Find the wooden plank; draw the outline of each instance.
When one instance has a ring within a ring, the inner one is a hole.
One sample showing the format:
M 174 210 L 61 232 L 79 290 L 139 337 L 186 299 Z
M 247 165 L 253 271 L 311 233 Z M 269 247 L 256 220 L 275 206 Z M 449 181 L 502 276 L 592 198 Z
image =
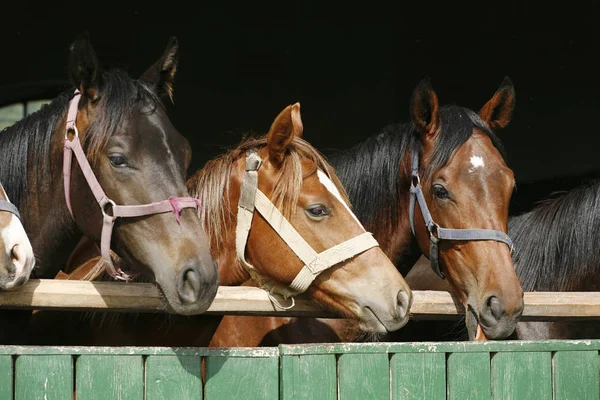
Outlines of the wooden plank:
M 393 400 L 414 400 L 429 399 L 434 400 L 438 399 L 442 400 L 446 400 L 446 362 L 444 353 L 397 353 L 392 356 L 390 361 L 392 397 Z
M 148 283 L 94 282 L 60 280 L 31 280 L 17 291 L 0 292 L 0 309 L 21 309 L 86 310 L 150 312 L 165 311 L 165 305 L 156 287 Z M 252 287 L 231 287 L 221 286 L 207 314 L 300 316 L 321 317 L 336 317 L 330 313 L 323 310 L 305 296 L 297 296 L 295 307 L 287 311 L 278 309 L 272 303 L 264 290 Z M 600 319 L 600 292 L 533 292 L 525 294 L 525 307 L 522 320 L 526 321 L 539 320 L 555 320 Z M 413 291 L 414 298 L 411 310 L 411 319 L 425 319 L 456 318 L 464 313 L 464 309 L 453 293 L 440 291 Z
M 497 400 L 519 400 L 523 399 L 552 400 L 551 352 L 509 352 L 497 353 L 493 355 L 491 365 L 491 387 L 492 399 Z
M 309 355 L 305 356 L 287 356 L 281 358 L 281 400 L 310 400 L 314 399 L 325 400 L 335 400 L 337 397 L 337 386 L 336 359 L 335 355 Z
M 69 355 L 55 355 L 51 356 L 41 355 L 24 355 L 17 358 L 15 362 L 15 399 L 63 399 L 72 398 L 73 394 L 73 358 Z
M 479 352 L 475 353 L 452 353 L 448 355 L 447 364 L 447 384 L 448 400 L 483 400 L 490 399 L 491 393 L 490 368 L 490 353 L 484 352 Z
M 201 357 L 189 356 L 148 356 L 145 364 L 146 400 L 161 400 L 165 399 L 192 400 L 202 400 Z
M 341 354 L 338 360 L 339 400 L 352 400 L 356 399 L 367 400 L 390 399 L 390 375 L 388 354 L 375 353 L 373 354 Z
M 279 360 L 276 356 L 272 358 L 214 357 L 206 357 L 206 364 L 205 400 L 270 400 L 275 400 L 279 398 Z
M 559 351 L 554 354 L 553 359 L 553 375 L 555 400 L 583 400 L 592 399 L 596 400 L 600 398 L 599 385 L 599 363 L 597 351 Z
M 0 399 L 13 399 L 13 363 L 11 355 L 0 355 Z
M 143 366 L 142 356 L 132 355 L 103 356 L 95 355 L 81 355 L 76 362 L 76 390 L 77 400 L 97 399 L 142 400 L 144 395 Z
M 600 340 L 556 340 L 534 341 L 509 341 L 451 342 L 439 342 L 375 343 L 347 343 L 325 344 L 291 345 L 279 345 L 279 351 L 281 355 L 335 354 L 388 353 L 406 353 L 439 352 L 443 353 L 498 352 L 507 352 L 566 351 L 580 351 L 600 350 Z

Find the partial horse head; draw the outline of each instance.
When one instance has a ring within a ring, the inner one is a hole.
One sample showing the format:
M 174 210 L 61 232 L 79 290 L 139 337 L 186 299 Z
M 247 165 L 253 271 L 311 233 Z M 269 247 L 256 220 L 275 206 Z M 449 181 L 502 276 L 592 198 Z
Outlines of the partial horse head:
M 0 257 L 0 290 L 13 290 L 25 284 L 28 280 L 35 263 L 35 260 L 31 244 L 21 223 L 19 214 L 17 208 L 11 204 L 2 185 L 0 183 L 0 249 L 4 249 L 4 255 Z
M 509 123 L 515 103 L 515 92 L 511 81 L 506 77 L 498 90 L 478 113 L 458 106 L 439 107 L 437 95 L 426 78 L 414 90 L 411 105 L 413 123 L 421 134 L 420 181 L 424 197 L 431 214 L 431 229 L 426 229 L 421 208 L 416 206 L 421 216 L 415 217 L 416 233 L 420 247 L 427 256 L 439 240 L 439 267 L 459 295 L 467 310 L 467 326 L 470 337 L 504 338 L 512 333 L 523 309 L 523 293 L 515 273 L 511 258 L 511 243 L 507 236 L 509 205 L 515 182 L 512 170 L 506 164 L 500 142 L 492 131 Z M 457 232 L 456 240 L 441 240 L 443 228 Z M 487 230 L 483 235 L 472 232 Z
M 205 206 L 202 210 L 204 226 L 211 240 L 214 255 L 217 259 L 222 285 L 240 284 L 252 276 L 264 288 L 288 297 L 306 291 L 315 301 L 341 315 L 359 320 L 363 331 L 380 333 L 400 329 L 407 321 L 412 295 L 401 275 L 352 213 L 347 197 L 333 170 L 318 151 L 302 139 L 303 127 L 300 115 L 300 105 L 296 103 L 284 109 L 274 121 L 267 135 L 257 139 L 247 139 L 241 145 L 209 163 L 187 182 L 191 193 L 200 198 Z

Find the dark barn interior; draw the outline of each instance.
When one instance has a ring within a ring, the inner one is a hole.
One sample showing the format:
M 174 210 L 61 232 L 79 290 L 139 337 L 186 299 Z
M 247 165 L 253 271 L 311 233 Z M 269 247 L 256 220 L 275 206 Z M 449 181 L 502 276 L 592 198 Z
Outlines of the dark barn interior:
M 596 112 L 600 109 L 600 45 L 596 27 L 599 5 L 591 2 L 561 10 L 544 9 L 530 1 L 491 3 L 473 8 L 452 3 L 418 5 L 392 1 L 371 4 L 286 2 L 269 5 L 252 2 L 226 5 L 208 2 L 47 2 L 21 1 L 4 10 L 1 28 L 3 56 L 0 71 L 0 106 L 27 99 L 48 98 L 67 88 L 68 46 L 78 33 L 87 31 L 103 65 L 124 67 L 134 76 L 140 75 L 162 52 L 172 34 L 179 40 L 181 54 L 175 89 L 175 105 L 169 109 L 173 124 L 190 140 L 194 153 L 190 173 L 241 139 L 243 132 L 265 132 L 279 111 L 293 102 L 301 102 L 305 138 L 325 154 L 349 147 L 378 132 L 386 123 L 408 121 L 411 92 L 423 77 L 429 76 L 442 104 L 456 103 L 477 111 L 493 94 L 505 75 L 515 83 L 517 99 L 513 118 L 507 129 L 497 132 L 506 147 L 509 165 L 517 178 L 518 190 L 514 195 L 512 213 L 519 213 L 556 191 L 569 189 L 600 173 Z

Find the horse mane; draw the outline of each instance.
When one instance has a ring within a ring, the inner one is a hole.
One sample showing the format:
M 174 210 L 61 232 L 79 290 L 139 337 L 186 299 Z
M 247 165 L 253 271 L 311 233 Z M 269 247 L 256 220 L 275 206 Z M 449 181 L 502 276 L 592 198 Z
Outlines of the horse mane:
M 28 183 L 32 183 L 35 187 L 48 187 L 51 169 L 50 160 L 52 135 L 67 111 L 69 102 L 74 94 L 74 89 L 69 89 L 56 97 L 52 102 L 0 132 L 0 180 L 4 183 L 9 198 L 19 209 L 28 189 Z M 134 110 L 149 106 L 152 113 L 155 107 L 162 104 L 152 89 L 144 83 L 129 78 L 124 70 L 112 69 L 103 72 L 99 99 L 95 105 L 99 110 L 86 132 L 81 132 L 84 139 L 82 145 L 91 164 L 95 164 L 110 137 L 120 130 L 131 116 Z M 28 181 L 28 174 L 33 181 Z
M 557 197 L 540 202 L 536 208 L 529 212 L 509 219 L 509 234 L 515 244 L 513 259 L 517 275 L 524 291 L 569 291 L 573 285 L 577 284 L 576 277 L 584 277 L 592 269 L 597 268 L 600 263 L 600 253 L 598 247 L 600 237 L 600 180 L 593 180 Z
M 385 126 L 380 134 L 370 138 L 348 150 L 333 155 L 329 158 L 339 178 L 343 183 L 353 204 L 358 218 L 373 231 L 392 233 L 394 226 L 392 221 L 399 221 L 399 207 L 402 197 L 407 193 L 410 181 L 402 178 L 410 175 L 410 158 L 406 156 L 416 149 L 422 154 L 420 132 L 413 123 L 401 123 Z M 427 179 L 438 170 L 447 164 L 453 153 L 472 136 L 474 126 L 486 134 L 505 159 L 504 149 L 500 141 L 483 120 L 474 111 L 454 105 L 441 107 L 439 111 L 442 131 L 435 143 L 431 160 L 425 169 L 423 178 Z
M 191 196 L 200 199 L 203 207 L 199 210 L 200 219 L 210 242 L 220 245 L 224 239 L 225 226 L 232 223 L 237 214 L 235 210 L 231 210 L 229 202 L 230 178 L 234 163 L 249 150 L 257 150 L 265 146 L 267 142 L 266 136 L 258 138 L 248 136 L 236 147 L 231 149 L 226 153 L 208 162 L 186 182 Z M 275 189 L 271 200 L 286 218 L 290 217 L 298 201 L 303 180 L 302 159 L 308 159 L 319 169 L 323 171 L 334 183 L 349 206 L 348 196 L 332 168 L 321 153 L 304 140 L 300 138 L 294 138 L 288 148 L 288 152 L 276 178 Z

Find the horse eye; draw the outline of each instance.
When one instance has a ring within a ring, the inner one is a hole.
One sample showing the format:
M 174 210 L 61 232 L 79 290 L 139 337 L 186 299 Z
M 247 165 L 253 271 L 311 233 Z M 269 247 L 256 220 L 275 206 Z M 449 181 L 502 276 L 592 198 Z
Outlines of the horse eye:
M 113 166 L 118 167 L 126 167 L 128 166 L 126 158 L 123 155 L 117 154 L 113 155 L 108 155 L 109 160 Z
M 440 199 L 447 199 L 449 198 L 449 194 L 447 190 L 441 185 L 439 184 L 437 184 L 433 186 L 433 192 L 436 197 Z
M 325 206 L 321 205 L 316 205 L 311 207 L 306 210 L 310 217 L 317 218 L 322 218 L 328 215 L 329 215 L 329 213 Z

